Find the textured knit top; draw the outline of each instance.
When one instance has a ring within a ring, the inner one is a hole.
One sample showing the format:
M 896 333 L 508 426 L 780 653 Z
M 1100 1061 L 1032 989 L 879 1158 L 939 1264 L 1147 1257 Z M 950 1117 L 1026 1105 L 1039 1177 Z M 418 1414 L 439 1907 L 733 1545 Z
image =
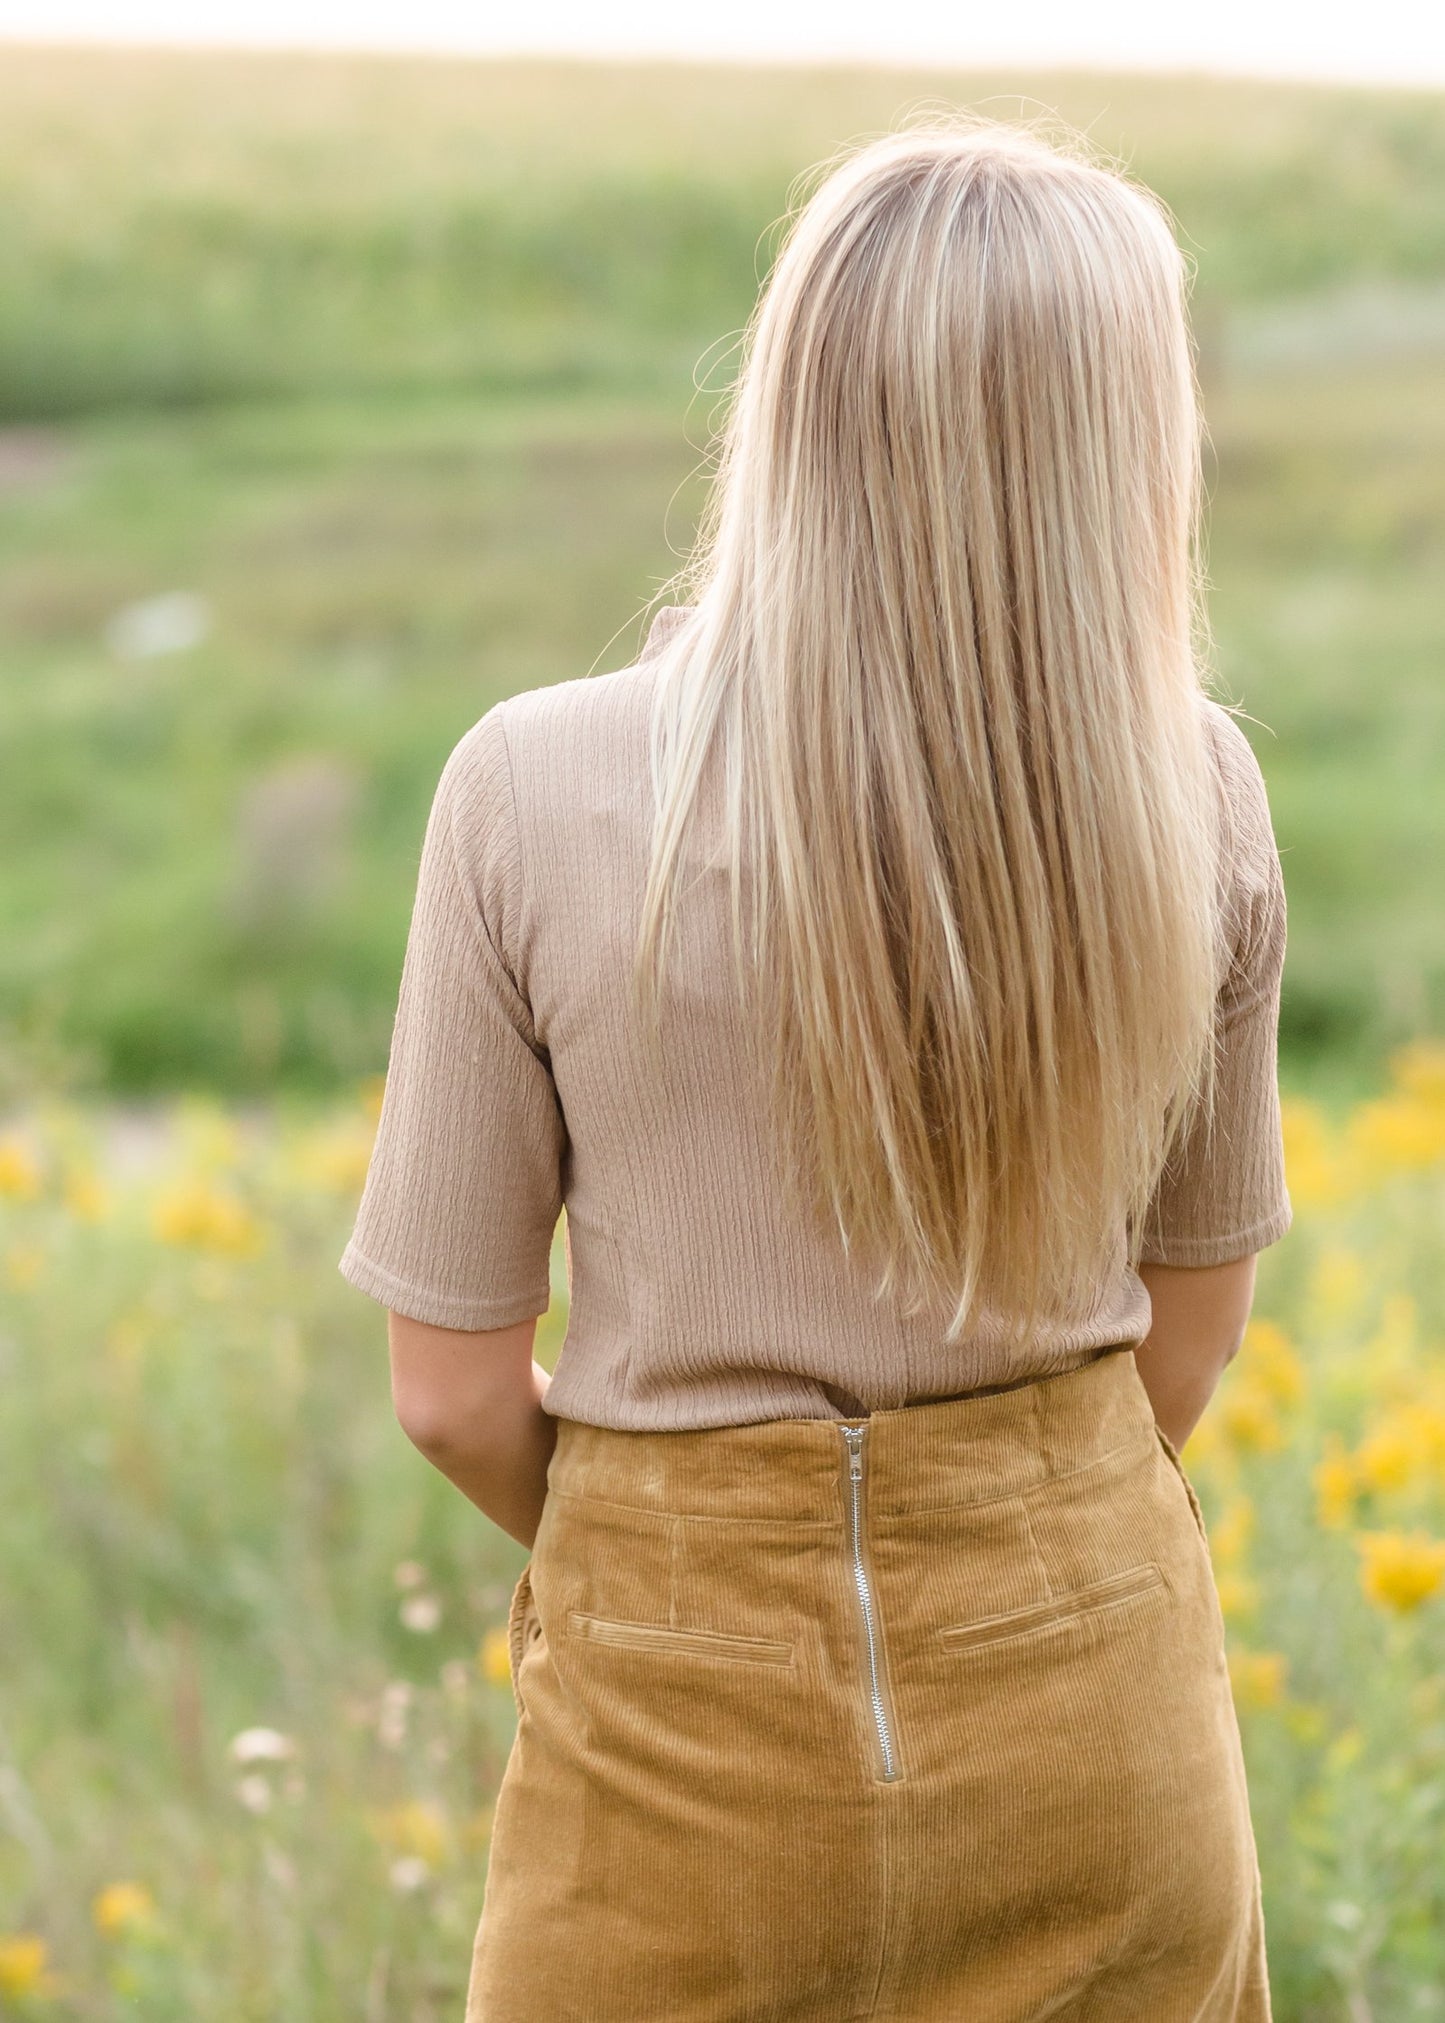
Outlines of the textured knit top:
M 986 1322 L 954 1343 L 944 1341 L 949 1309 L 911 1318 L 874 1298 L 872 1277 L 845 1257 L 837 1234 L 785 1214 L 762 1073 L 739 1025 L 724 863 L 694 859 L 666 974 L 663 1066 L 653 1066 L 628 995 L 651 830 L 648 725 L 657 647 L 683 610 L 661 610 L 634 665 L 517 694 L 491 707 L 450 751 L 426 826 L 377 1133 L 358 1214 L 338 1268 L 352 1284 L 399 1314 L 462 1331 L 505 1328 L 549 1307 L 551 1246 L 565 1205 L 569 1293 L 566 1333 L 544 1406 L 554 1416 L 625 1428 L 701 1427 L 789 1416 L 852 1416 L 1057 1373 L 1147 1336 L 1152 1312 L 1143 1280 L 1126 1265 L 1126 1230 L 1094 1310 L 1010 1360 Z M 1232 877 L 1215 1132 L 1187 1131 L 1164 1173 L 1146 1219 L 1141 1260 L 1195 1266 L 1243 1258 L 1280 1239 L 1290 1226 L 1277 1079 L 1277 1022 L 1285 939 L 1284 885 L 1263 779 L 1247 738 L 1219 704 L 1204 698 L 1230 821 Z

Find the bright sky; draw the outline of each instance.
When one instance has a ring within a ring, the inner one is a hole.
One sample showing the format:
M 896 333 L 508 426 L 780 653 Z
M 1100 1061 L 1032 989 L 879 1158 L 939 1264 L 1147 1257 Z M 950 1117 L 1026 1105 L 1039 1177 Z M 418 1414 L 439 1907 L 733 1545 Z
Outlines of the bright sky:
M 868 5 L 808 0 L 539 0 L 531 6 L 485 0 L 164 0 L 0 0 L 0 39 L 203 43 L 515 53 L 779 60 L 869 60 L 949 65 L 1052 65 L 1229 72 L 1288 77 L 1445 86 L 1445 10 L 1430 0 L 1373 0 L 1346 6 L 1333 0 L 1210 0 L 1194 6 L 1151 0 L 1023 0 L 1003 6 L 953 0 L 874 0 Z

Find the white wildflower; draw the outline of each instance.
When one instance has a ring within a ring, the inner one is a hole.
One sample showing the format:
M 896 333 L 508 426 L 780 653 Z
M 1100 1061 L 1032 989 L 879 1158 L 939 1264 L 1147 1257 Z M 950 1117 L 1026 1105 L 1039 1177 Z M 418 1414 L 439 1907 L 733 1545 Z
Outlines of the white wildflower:
M 430 1593 L 419 1593 L 407 1597 L 400 1607 L 400 1619 L 408 1630 L 421 1634 L 427 1634 L 436 1630 L 441 1620 L 442 1606 L 438 1597 Z
M 237 1733 L 230 1745 L 230 1753 L 234 1760 L 242 1764 L 287 1761 L 296 1755 L 296 1746 L 293 1740 L 273 1728 L 255 1727 Z
M 134 660 L 185 651 L 204 641 L 211 629 L 210 608 L 205 598 L 193 592 L 177 591 L 148 598 L 128 605 L 114 614 L 106 626 L 106 642 L 119 659 Z
M 247 1811 L 259 1815 L 270 1811 L 273 1800 L 273 1793 L 268 1779 L 262 1773 L 251 1773 L 239 1779 L 234 1788 L 236 1797 Z

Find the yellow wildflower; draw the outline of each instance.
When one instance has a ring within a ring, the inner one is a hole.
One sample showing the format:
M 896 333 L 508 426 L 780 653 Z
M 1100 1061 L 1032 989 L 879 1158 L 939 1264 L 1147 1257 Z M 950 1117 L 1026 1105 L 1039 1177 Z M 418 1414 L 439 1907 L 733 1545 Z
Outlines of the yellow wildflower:
M 1394 1086 L 1424 1107 L 1445 1111 L 1445 1040 L 1416 1040 L 1394 1051 L 1390 1057 L 1389 1065 Z
M 1221 1612 L 1226 1619 L 1252 1616 L 1258 1608 L 1259 1598 L 1258 1583 L 1251 1577 L 1238 1571 L 1225 1569 L 1215 1574 L 1216 1586 Z
M 1437 1462 L 1434 1421 L 1427 1410 L 1407 1404 L 1387 1412 L 1374 1425 L 1356 1449 L 1354 1464 L 1357 1481 L 1366 1489 L 1387 1493 L 1407 1490 L 1416 1483 L 1434 1478 Z
M 152 1225 L 161 1242 L 236 1255 L 252 1255 L 261 1247 L 262 1233 L 259 1224 L 244 1203 L 233 1195 L 216 1188 L 198 1177 L 164 1191 L 154 1205 Z
M 1283 1142 L 1287 1180 L 1292 1199 L 1299 1206 L 1328 1205 L 1345 1198 L 1350 1190 L 1333 1129 L 1320 1105 L 1310 1099 L 1296 1096 L 1281 1098 Z
M 1273 1402 L 1283 1405 L 1297 1404 L 1304 1395 L 1305 1385 L 1303 1367 L 1299 1355 L 1282 1327 L 1273 1321 L 1260 1318 L 1251 1320 L 1246 1328 L 1240 1355 L 1240 1366 Z
M 1445 1541 L 1416 1530 L 1408 1534 L 1396 1532 L 1374 1532 L 1357 1535 L 1356 1543 L 1362 1555 L 1361 1580 L 1365 1595 L 1374 1603 L 1403 1612 L 1411 1611 L 1438 1592 L 1445 1581 Z
M 321 1188 L 341 1193 L 360 1192 L 368 1170 L 374 1134 L 369 1124 L 352 1122 L 309 1133 L 299 1141 L 294 1156 L 295 1169 L 302 1180 Z
M 78 1221 L 94 1223 L 102 1220 L 109 1211 L 110 1205 L 109 1191 L 93 1171 L 83 1168 L 73 1168 L 67 1176 L 64 1189 L 64 1200 L 67 1211 Z
M 1209 1540 L 1213 1560 L 1218 1565 L 1233 1567 L 1243 1556 L 1255 1528 L 1255 1507 L 1252 1499 L 1244 1492 L 1238 1491 L 1231 1496 L 1220 1514 L 1210 1528 Z
M 0 1195 L 19 1200 L 33 1200 L 40 1194 L 42 1185 L 41 1168 L 32 1148 L 26 1140 L 15 1133 L 0 1135 Z
M 1435 1386 L 1435 1395 L 1422 1397 L 1413 1407 L 1418 1434 L 1430 1454 L 1432 1471 L 1445 1487 L 1445 1382 Z
M 44 1939 L 32 1933 L 17 1933 L 0 1938 L 0 1994 L 23 1996 L 43 1992 L 50 1978 L 48 1966 L 48 1948 Z
M 1186 1463 L 1191 1479 L 1213 1474 L 1230 1459 L 1221 1430 L 1221 1414 L 1216 1410 L 1206 1410 L 1189 1435 L 1184 1447 L 1178 1450 Z
M 493 1684 L 509 1684 L 511 1675 L 509 1632 L 505 1626 L 495 1626 L 487 1632 L 478 1654 L 478 1666 L 485 1677 Z
M 1324 1452 L 1312 1472 L 1312 1481 L 1316 1496 L 1316 1521 L 1323 1528 L 1333 1530 L 1342 1529 L 1354 1520 L 1357 1486 L 1354 1465 L 1338 1432 L 1329 1431 L 1324 1437 Z
M 1275 1452 L 1285 1444 L 1284 1434 L 1279 1424 L 1272 1395 L 1249 1370 L 1241 1370 L 1236 1378 L 1223 1387 L 1218 1410 L 1224 1432 L 1235 1447 L 1252 1451 Z
M 438 1806 L 421 1800 L 412 1800 L 384 1810 L 373 1811 L 369 1816 L 369 1824 L 374 1835 L 392 1855 L 417 1857 L 433 1869 L 441 1865 L 446 1855 L 450 1835 L 446 1817 Z
M 1347 1146 L 1365 1171 L 1378 1177 L 1426 1169 L 1445 1157 L 1445 1107 L 1436 1108 L 1407 1095 L 1388 1095 L 1359 1105 L 1347 1125 Z
M 150 1892 L 143 1884 L 127 1881 L 118 1881 L 107 1886 L 96 1894 L 92 1902 L 92 1917 L 97 1930 L 107 1937 L 117 1937 L 134 1928 L 146 1928 L 154 1922 L 155 1904 Z
M 1231 1648 L 1228 1652 L 1228 1669 L 1234 1697 L 1239 1704 L 1258 1707 L 1278 1705 L 1283 1697 L 1289 1663 L 1284 1654 L 1276 1652 L 1262 1652 Z

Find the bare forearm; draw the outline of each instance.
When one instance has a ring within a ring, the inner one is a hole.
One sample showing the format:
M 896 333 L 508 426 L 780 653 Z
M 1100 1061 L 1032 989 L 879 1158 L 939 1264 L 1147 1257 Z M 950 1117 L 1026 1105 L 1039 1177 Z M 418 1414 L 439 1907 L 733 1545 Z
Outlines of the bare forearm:
M 1158 1422 L 1177 1450 L 1182 1449 L 1204 1413 L 1218 1385 L 1225 1363 L 1204 1360 L 1191 1346 L 1176 1338 L 1142 1342 L 1135 1351 L 1137 1365 Z
M 536 1536 L 547 1491 L 547 1472 L 556 1439 L 556 1421 L 541 1408 L 551 1378 L 534 1358 L 535 1316 L 494 1330 L 461 1331 L 390 1312 L 389 1321 L 393 1400 L 399 1422 L 417 1449 L 499 1527 L 530 1548 Z
M 530 1549 L 534 1543 L 547 1491 L 547 1470 L 556 1440 L 556 1420 L 543 1412 L 541 1400 L 551 1379 L 543 1367 L 534 1361 L 532 1395 L 505 1394 L 492 1401 L 484 1421 L 450 1430 L 445 1438 L 416 1443 L 427 1459 L 499 1527 Z
M 1249 1257 L 1227 1265 L 1192 1269 L 1174 1266 L 1141 1265 L 1139 1274 L 1150 1294 L 1153 1317 L 1148 1337 L 1134 1351 L 1138 1368 L 1160 1426 L 1177 1449 L 1182 1449 L 1207 1407 L 1230 1360 L 1238 1351 L 1252 1304 L 1256 1261 Z

